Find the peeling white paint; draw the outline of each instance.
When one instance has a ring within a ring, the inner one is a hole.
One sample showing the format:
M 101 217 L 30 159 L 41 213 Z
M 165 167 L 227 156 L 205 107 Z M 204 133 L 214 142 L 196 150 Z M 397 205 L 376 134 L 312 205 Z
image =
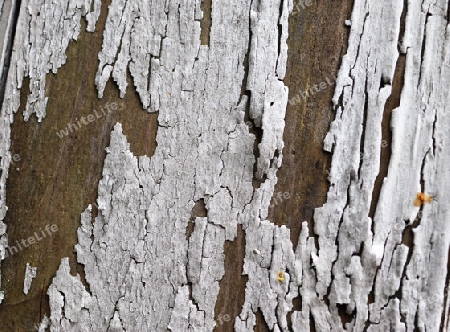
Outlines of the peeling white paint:
M 351 19 L 345 22 L 351 30 L 347 53 L 342 60 L 333 101 L 336 117 L 324 142 L 324 149 L 333 153 L 327 202 L 315 211 L 313 235 L 304 221 L 296 250 L 291 242 L 289 229 L 275 225 L 266 219 L 282 159 L 284 120 L 289 91 L 282 81 L 286 72 L 288 16 L 293 7 L 292 0 L 235 1 L 223 4 L 213 0 L 210 45 L 200 45 L 200 0 L 157 0 L 151 1 L 113 0 L 109 7 L 96 81 L 99 98 L 111 76 L 116 82 L 122 98 L 126 93 L 128 69 L 145 110 L 158 113 L 157 147 L 154 156 L 133 156 L 119 123 L 112 132 L 98 192 L 98 215 L 94 217 L 90 206 L 82 213 L 76 248 L 78 261 L 84 265 L 87 285 L 83 285 L 79 276 L 70 276 L 68 260 L 64 258 L 49 290 L 51 313 L 48 324 L 51 331 L 83 330 L 90 331 L 194 331 L 211 331 L 215 328 L 214 310 L 224 269 L 224 242 L 236 238 L 238 223 L 244 228 L 246 246 L 243 271 L 248 277 L 242 311 L 234 320 L 235 331 L 253 331 L 258 310 L 272 331 L 288 331 L 287 315 L 291 313 L 292 331 L 308 331 L 314 326 L 317 331 L 403 331 L 424 330 L 437 331 L 448 322 L 447 267 L 450 242 L 448 177 L 449 134 L 450 45 L 446 1 L 408 1 L 405 9 L 401 0 L 355 0 Z M 14 70 L 9 71 L 8 96 L 2 107 L 2 164 L 0 221 L 4 215 L 4 186 L 9 165 L 9 126 L 17 109 L 22 78 L 30 75 L 33 86 L 26 106 L 25 119 L 35 112 L 40 121 L 45 115 L 45 74 L 63 65 L 68 42 L 78 36 L 81 16 L 86 16 L 91 32 L 100 12 L 100 0 L 60 8 L 54 4 L 41 9 L 47 25 L 58 34 L 55 53 L 37 55 L 33 50 L 48 43 L 42 21 L 36 14 L 42 3 L 22 3 L 20 21 L 23 26 L 16 37 L 17 51 L 13 53 Z M 385 177 L 373 221 L 369 216 L 374 184 L 380 170 L 381 123 L 386 101 L 390 97 L 399 51 L 406 56 L 405 82 L 399 107 L 394 110 L 391 122 L 393 136 L 388 176 Z M 244 122 L 246 106 L 255 125 L 264 129 L 257 161 L 253 153 L 255 137 Z M 193 231 L 187 239 L 186 231 L 194 204 L 203 198 L 208 216 L 194 218 Z M 436 195 L 436 201 L 418 208 L 412 204 L 417 191 Z M 402 10 L 406 13 L 405 36 L 399 36 Z M 299 296 L 303 310 L 293 312 L 293 300 Z M 62 17 L 70 17 L 69 27 L 58 29 Z M 353 318 L 343 327 L 342 308 Z M 412 227 L 412 246 L 403 239 Z M 246 55 L 250 63 L 246 82 L 244 63 Z M 264 180 L 259 188 L 253 188 L 252 179 Z M 249 95 L 240 95 L 244 82 Z M 284 272 L 284 280 L 277 278 L 280 271 Z M 369 296 L 373 291 L 374 300 L 369 305 Z
M 30 263 L 27 263 L 26 266 L 24 279 L 23 290 L 24 294 L 28 294 L 29 291 L 31 287 L 32 281 L 36 276 L 37 271 L 37 267 L 33 267 L 28 264 Z
M 15 0 L 8 1 L 0 0 L 0 79 L 2 79 L 2 85 L 3 83 L 3 79 L 7 72 L 5 67 L 6 63 L 6 58 L 11 50 L 9 48 L 13 38 L 13 34 L 14 14 L 17 7 L 17 1 Z M 0 92 L 5 87 L 0 87 Z
M 7 243 L 6 226 L 3 222 L 4 217 L 7 210 L 5 195 L 5 186 L 10 162 L 12 157 L 9 151 L 9 120 L 2 111 L 0 119 L 0 203 L 0 262 L 5 258 Z M 4 72 L 6 64 L 6 57 L 9 52 L 9 45 L 12 44 L 12 35 L 14 18 L 13 18 L 17 5 L 17 1 L 8 1 L 0 0 L 0 84 L 3 84 L 6 79 L 7 72 Z M 5 86 L 0 87 L 0 99 L 5 90 Z M 0 290 L 0 304 L 4 298 L 4 292 Z
M 40 122 L 44 118 L 47 101 L 45 94 L 45 82 L 46 74 L 50 72 L 56 73 L 58 68 L 62 66 L 66 60 L 65 52 L 70 41 L 78 37 L 81 25 L 80 18 L 85 15 L 88 22 L 88 30 L 93 31 L 100 9 L 100 0 L 94 0 L 94 12 L 90 14 L 91 0 L 68 0 L 55 2 L 47 0 L 40 0 L 36 1 L 22 0 L 14 40 L 13 51 L 11 57 L 11 65 L 8 74 L 4 97 L 0 113 L 0 261 L 5 258 L 5 249 L 7 245 L 6 226 L 3 222 L 7 210 L 5 186 L 11 161 L 10 146 L 10 126 L 20 104 L 20 93 L 24 77 L 29 77 L 30 81 L 29 88 L 30 92 L 28 96 L 25 110 L 23 115 L 26 122 L 34 112 Z M 13 1 L 8 21 L 12 20 L 11 15 L 17 1 Z M 2 70 L 4 61 L 2 57 L 0 63 Z M 3 292 L 0 292 L 0 303 L 3 298 Z M 0 35 L 4 34 L 0 27 Z M 4 56 L 4 48 L 0 54 Z
M 408 1 L 405 9 L 402 2 L 384 1 L 356 1 L 352 13 L 349 46 L 341 67 L 333 100 L 337 112 L 337 116 L 325 141 L 325 149 L 334 152 L 327 203 L 315 213 L 315 230 L 319 237 L 319 256 L 315 259 L 318 282 L 315 288 L 320 297 L 327 294 L 327 288 L 331 286 L 329 310 L 336 321 L 339 317 L 336 304 L 345 304 L 348 313 L 357 312 L 352 321 L 345 326 L 346 330 L 361 331 L 369 321 L 371 331 L 402 330 L 412 331 L 417 329 L 435 331 L 446 328 L 440 325 L 442 317 L 448 320 L 448 310 L 443 311 L 443 297 L 446 280 L 450 233 L 446 200 L 447 167 L 443 163 L 449 154 L 447 138 L 442 129 L 449 120 L 448 115 L 449 102 L 448 57 L 449 44 L 447 22 L 444 17 L 449 3 L 439 0 L 428 8 L 419 1 Z M 379 170 L 381 131 L 381 120 L 386 100 L 390 94 L 396 62 L 398 57 L 397 44 L 406 57 L 406 69 L 400 105 L 393 113 L 391 124 L 393 137 L 388 175 L 384 180 L 374 219 L 367 218 L 372 196 L 373 185 Z M 421 191 L 444 198 L 423 207 L 423 213 L 418 217 L 419 209 L 412 204 L 416 194 Z M 407 12 L 404 41 L 399 40 L 401 10 Z M 412 247 L 402 244 L 402 239 L 413 226 Z M 374 302 L 366 306 L 372 289 L 375 297 Z M 362 163 L 357 162 L 360 151 L 364 153 Z M 430 299 L 441 293 L 441 298 Z M 417 217 L 419 223 L 411 226 Z
M 284 228 L 276 245 L 280 252 L 275 260 L 266 240 L 251 244 L 260 237 L 272 239 L 278 228 L 265 220 L 282 158 L 284 119 L 288 91 L 281 80 L 285 70 L 288 11 L 293 7 L 291 2 L 264 2 L 260 5 L 238 2 L 222 7 L 213 1 L 210 46 L 200 45 L 200 27 L 192 2 L 156 1 L 150 11 L 148 2 L 113 1 L 109 8 L 99 68 L 96 79 L 100 97 L 110 74 L 116 80 L 123 97 L 126 89 L 126 69 L 128 65 L 144 107 L 159 112 L 156 152 L 151 158 L 133 156 L 118 124 L 113 131 L 99 188 L 98 205 L 99 211 L 92 228 L 89 208 L 83 215 L 76 251 L 79 262 L 84 264 L 91 300 L 86 302 L 87 316 L 70 319 L 70 323 L 100 331 L 113 327 L 117 330 L 200 330 L 211 331 L 214 327 L 214 309 L 219 290 L 219 282 L 224 274 L 224 241 L 235 239 L 238 222 L 255 229 L 255 233 L 247 232 L 247 243 L 264 249 L 265 258 L 258 270 L 244 272 L 252 275 L 250 284 L 263 278 L 272 300 L 261 293 L 261 306 L 270 313 L 274 325 L 279 316 L 285 326 L 294 291 L 286 296 L 290 276 L 281 285 L 276 279 L 277 270 L 286 267 L 282 256 L 293 254 L 288 230 Z M 268 177 L 256 192 L 252 187 L 254 157 L 253 152 L 254 138 L 244 121 L 246 105 L 249 101 L 254 122 L 264 128 L 256 177 Z M 194 219 L 194 232 L 186 240 L 186 229 L 195 202 L 204 199 L 208 217 Z M 51 315 L 52 328 L 62 327 L 67 318 L 62 315 L 62 301 Z M 245 73 L 243 64 L 247 52 L 250 64 L 246 88 L 253 94 L 250 99 L 240 92 Z M 51 284 L 57 289 L 63 289 L 65 282 L 61 279 Z M 249 50 L 249 25 L 255 37 Z M 278 41 L 278 22 L 283 26 L 282 39 Z M 237 23 L 232 25 L 222 23 L 220 18 Z M 301 269 L 289 263 L 290 268 L 301 273 Z M 85 312 L 82 306 L 78 308 L 80 315 Z M 281 307 L 275 316 L 277 302 Z M 269 30 L 272 38 L 265 39 Z M 135 230 L 124 233 L 123 228 Z M 279 17 L 280 4 L 283 12 Z

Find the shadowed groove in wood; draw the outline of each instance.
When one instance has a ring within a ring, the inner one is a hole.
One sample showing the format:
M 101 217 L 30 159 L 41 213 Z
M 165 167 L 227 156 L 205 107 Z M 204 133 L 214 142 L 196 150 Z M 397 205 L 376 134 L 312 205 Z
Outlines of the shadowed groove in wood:
M 267 332 L 272 331 L 267 324 L 264 318 L 263 314 L 259 308 L 255 314 L 256 318 L 256 325 L 254 329 L 254 332 Z
M 394 78 L 392 84 L 392 90 L 391 94 L 387 100 L 385 106 L 382 123 L 382 146 L 380 160 L 380 171 L 375 183 L 372 195 L 372 199 L 369 215 L 373 220 L 376 208 L 376 204 L 379 198 L 383 180 L 387 175 L 390 157 L 391 156 L 392 134 L 390 129 L 390 125 L 392 113 L 393 110 L 400 105 L 401 94 L 404 84 L 404 80 L 406 56 L 400 53 L 397 60 Z M 407 9 L 407 0 L 404 0 L 404 8 L 401 16 L 399 40 L 402 40 L 405 32 L 405 20 Z
M 77 229 L 80 224 L 80 214 L 88 205 L 96 202 L 98 183 L 101 177 L 105 155 L 105 148 L 109 145 L 110 133 L 116 122 L 121 122 L 132 152 L 136 155 L 152 155 L 156 147 L 157 114 L 150 114 L 142 109 L 142 105 L 134 88 L 129 88 L 123 100 L 119 98 L 117 87 L 109 80 L 102 99 L 98 100 L 94 80 L 95 72 L 98 65 L 97 55 L 102 46 L 102 36 L 109 2 L 102 5 L 102 11 L 95 33 L 86 33 L 84 19 L 79 40 L 70 44 L 67 51 L 67 63 L 59 69 L 57 75 L 47 74 L 47 94 L 49 98 L 46 118 L 39 124 L 34 115 L 25 124 L 21 113 L 26 102 L 28 81 L 22 90 L 21 108 L 12 126 L 12 142 L 11 151 L 20 155 L 19 171 L 12 165 L 8 182 L 7 205 L 9 209 L 5 219 L 10 243 L 27 238 L 47 224 L 55 224 L 59 227 L 56 233 L 19 252 L 2 264 L 3 280 L 2 287 L 5 291 L 5 299 L 0 308 L 0 314 L 3 318 L 0 323 L 0 330 L 32 330 L 35 324 L 40 322 L 44 314 L 49 315 L 47 289 L 63 257 L 70 256 L 72 273 L 82 272 L 82 266 L 77 264 L 73 248 L 77 241 Z M 24 268 L 27 262 L 39 269 L 27 297 L 22 293 Z M 57 134 L 70 123 L 74 123 L 89 115 L 95 115 L 95 121 L 80 126 L 60 139 Z M 119 108 L 107 112 L 106 105 L 116 102 Z M 127 78 L 131 87 L 131 77 Z
M 200 200 L 196 202 L 192 210 L 191 218 L 190 219 L 188 225 L 186 229 L 186 239 L 189 239 L 191 235 L 194 230 L 195 223 L 194 222 L 196 217 L 206 217 L 207 215 L 207 211 L 205 206 L 204 199 L 200 199 Z
M 300 294 L 292 300 L 293 305 L 293 309 L 294 307 L 296 311 L 301 311 L 302 309 L 301 296 Z M 288 326 L 292 331 L 292 315 L 293 311 L 291 311 L 287 316 Z
M 394 76 L 392 83 L 392 90 L 391 94 L 387 100 L 385 105 L 382 122 L 382 136 L 380 162 L 380 169 L 373 188 L 371 205 L 369 212 L 369 217 L 373 219 L 376 212 L 376 207 L 379 199 L 383 181 L 388 174 L 389 163 L 391 155 L 392 137 L 392 133 L 390 127 L 392 112 L 394 109 L 400 105 L 401 94 L 404 84 L 404 80 L 406 56 L 403 54 L 399 54 L 396 65 Z M 407 245 L 410 247 L 412 243 L 412 227 L 407 227 L 403 235 L 402 243 Z M 399 40 L 402 40 L 405 30 L 405 20 L 407 8 L 406 0 L 401 17 L 400 27 L 401 25 Z M 374 287 L 368 296 L 368 302 L 369 304 L 374 302 Z M 372 223 L 372 232 L 374 232 L 373 225 Z

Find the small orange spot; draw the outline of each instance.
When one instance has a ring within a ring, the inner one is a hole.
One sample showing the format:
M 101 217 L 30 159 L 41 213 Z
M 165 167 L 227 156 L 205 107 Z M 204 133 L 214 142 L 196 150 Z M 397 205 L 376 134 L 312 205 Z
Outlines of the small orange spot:
M 168 92 L 168 94 L 170 97 L 172 93 L 170 92 Z
M 279 271 L 278 274 L 278 280 L 279 282 L 283 282 L 285 279 L 285 273 L 283 271 Z
M 430 203 L 433 201 L 433 197 L 429 195 L 425 194 L 421 192 L 419 192 L 416 197 L 414 201 L 414 206 L 420 206 L 426 203 Z

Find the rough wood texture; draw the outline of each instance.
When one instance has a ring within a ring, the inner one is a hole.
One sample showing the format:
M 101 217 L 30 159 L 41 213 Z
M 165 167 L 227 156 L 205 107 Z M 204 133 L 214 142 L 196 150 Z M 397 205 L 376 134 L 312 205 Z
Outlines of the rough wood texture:
M 352 11 L 347 54 L 343 57 L 332 102 L 336 116 L 324 141 L 324 149 L 333 154 L 326 203 L 315 211 L 312 228 L 305 220 L 295 243 L 288 227 L 274 224 L 268 216 L 283 157 L 283 134 L 288 96 L 285 80 L 287 61 L 288 18 L 294 4 L 290 0 L 212 2 L 208 9 L 198 0 L 112 1 L 108 7 L 95 82 L 101 99 L 111 76 L 118 85 L 121 98 L 126 98 L 129 73 L 145 110 L 158 116 L 157 146 L 152 155 L 143 156 L 133 153 L 121 123 L 115 124 L 106 152 L 97 200 L 82 213 L 76 248 L 77 260 L 84 266 L 84 274 L 73 276 L 69 259 L 64 257 L 49 289 L 50 315 L 43 319 L 39 330 L 150 331 L 222 330 L 225 317 L 217 315 L 216 305 L 226 264 L 225 247 L 245 235 L 243 265 L 245 292 L 240 314 L 232 317 L 235 331 L 251 331 L 258 325 L 274 331 L 380 331 L 447 330 L 450 301 L 446 296 L 449 285 L 448 267 L 450 231 L 447 221 L 449 139 L 449 72 L 448 3 L 412 0 L 405 4 L 392 0 L 356 0 Z M 6 211 L 4 187 L 10 162 L 10 125 L 19 105 L 20 90 L 24 77 L 30 77 L 30 94 L 23 113 L 26 122 L 34 113 L 40 122 L 46 116 L 45 75 L 51 70 L 55 71 L 66 62 L 65 53 L 69 40 L 78 38 L 82 16 L 86 16 L 88 32 L 93 30 L 100 13 L 100 2 L 70 2 L 60 5 L 23 1 L 12 59 L 1 117 L 2 135 L 1 221 Z M 399 51 L 405 55 L 404 85 L 397 108 L 392 112 L 389 167 L 378 197 L 376 185 L 380 170 L 383 118 L 393 87 Z M 35 52 L 54 39 L 53 53 Z M 429 203 L 424 198 L 414 205 L 418 191 L 434 197 Z M 251 133 L 254 126 L 262 129 L 262 135 Z M 302 306 L 293 307 L 298 298 Z

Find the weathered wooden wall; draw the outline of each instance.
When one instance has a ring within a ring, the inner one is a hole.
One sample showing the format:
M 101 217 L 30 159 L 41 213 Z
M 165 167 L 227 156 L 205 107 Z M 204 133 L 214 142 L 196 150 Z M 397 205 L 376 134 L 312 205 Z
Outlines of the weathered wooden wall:
M 195 0 L 117 1 L 83 0 L 55 2 L 24 0 L 1 6 L 0 34 L 14 36 L 14 46 L 9 67 L 0 122 L 1 143 L 0 218 L 8 227 L 1 243 L 11 246 L 55 224 L 58 230 L 2 261 L 2 288 L 5 296 L 0 308 L 0 330 L 32 330 L 38 323 L 53 330 L 134 331 L 186 330 L 327 331 L 446 330 L 449 310 L 448 289 L 449 234 L 447 200 L 449 137 L 447 133 L 449 74 L 448 3 L 444 1 L 347 0 L 337 4 L 331 0 L 316 1 L 264 0 L 219 2 Z M 27 295 L 22 292 L 26 264 L 38 268 Z M 413 205 L 418 191 L 436 197 L 431 203 Z M 61 132 L 70 123 L 78 129 Z

